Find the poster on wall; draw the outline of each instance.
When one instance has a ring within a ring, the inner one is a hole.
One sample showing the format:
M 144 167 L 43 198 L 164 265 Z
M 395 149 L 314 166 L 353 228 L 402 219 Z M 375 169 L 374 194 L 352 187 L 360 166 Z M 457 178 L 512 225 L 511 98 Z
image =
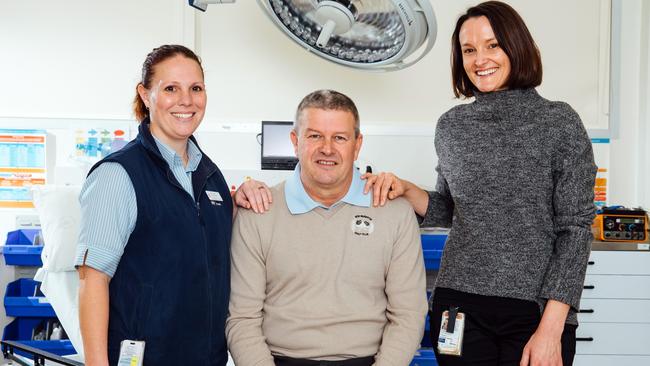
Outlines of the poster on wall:
M 127 133 L 128 128 L 101 128 L 75 129 L 74 157 L 83 157 L 91 159 L 98 160 L 120 149 L 127 144 L 129 137 Z
M 40 130 L 0 129 L 0 208 L 33 208 L 32 199 L 30 188 L 34 185 L 42 185 L 46 183 L 46 130 Z
M 592 138 L 591 140 L 593 148 L 595 162 L 598 168 L 595 182 L 594 193 L 594 202 L 597 208 L 600 209 L 607 206 L 608 198 L 609 165 L 609 152 L 610 142 L 609 138 Z

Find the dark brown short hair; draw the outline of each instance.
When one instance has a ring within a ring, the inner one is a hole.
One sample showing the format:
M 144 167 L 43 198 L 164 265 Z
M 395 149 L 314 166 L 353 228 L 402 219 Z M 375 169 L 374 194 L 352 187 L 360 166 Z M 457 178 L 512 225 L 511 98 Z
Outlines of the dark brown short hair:
M 349 112 L 353 115 L 355 122 L 354 128 L 355 138 L 359 137 L 360 131 L 360 124 L 358 111 L 356 106 L 350 98 L 339 92 L 331 90 L 318 90 L 309 94 L 303 98 L 298 107 L 296 112 L 294 124 L 294 130 L 298 133 L 301 122 L 303 111 L 308 108 L 314 108 L 328 110 L 340 110 Z
M 189 59 L 196 61 L 201 69 L 201 71 L 203 76 L 203 70 L 200 59 L 193 51 L 186 47 L 181 45 L 163 45 L 153 49 L 147 56 L 142 66 L 141 81 L 136 85 L 136 94 L 133 103 L 133 112 L 137 120 L 141 122 L 150 114 L 140 97 L 137 88 L 139 85 L 143 85 L 146 89 L 150 89 L 153 76 L 155 72 L 155 66 L 162 62 L 175 56 L 180 55 Z
M 477 90 L 466 73 L 463 64 L 462 51 L 459 38 L 460 29 L 465 21 L 470 18 L 485 16 L 489 20 L 497 41 L 508 57 L 511 65 L 511 70 L 505 85 L 509 89 L 519 89 L 535 87 L 542 83 L 542 66 L 540 52 L 521 16 L 510 6 L 500 1 L 487 1 L 470 8 L 458 20 L 452 38 L 452 47 L 451 60 L 453 89 L 456 97 L 472 97 Z

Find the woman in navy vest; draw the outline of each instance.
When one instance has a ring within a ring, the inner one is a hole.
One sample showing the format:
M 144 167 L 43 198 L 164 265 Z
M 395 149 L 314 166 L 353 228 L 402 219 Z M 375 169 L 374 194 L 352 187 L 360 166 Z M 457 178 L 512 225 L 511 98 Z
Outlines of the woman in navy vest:
M 213 366 L 226 364 L 228 358 L 224 330 L 230 287 L 230 262 L 229 247 L 234 206 L 225 180 L 218 168 L 199 148 L 192 135 L 204 117 L 207 98 L 201 61 L 191 50 L 179 45 L 165 45 L 153 50 L 145 60 L 134 103 L 134 114 L 140 123 L 138 136 L 122 149 L 106 157 L 91 169 L 80 195 L 82 215 L 77 262 L 80 278 L 79 300 L 81 329 L 87 366 L 117 365 L 122 341 L 144 341 L 144 366 L 184 365 Z M 269 201 L 270 192 L 258 182 L 247 182 L 237 193 L 239 203 L 258 210 Z

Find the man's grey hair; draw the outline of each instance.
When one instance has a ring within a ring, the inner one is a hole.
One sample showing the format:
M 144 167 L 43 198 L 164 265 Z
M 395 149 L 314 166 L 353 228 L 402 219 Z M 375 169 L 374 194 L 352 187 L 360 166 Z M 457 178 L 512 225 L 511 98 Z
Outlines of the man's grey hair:
M 298 135 L 302 120 L 302 112 L 308 108 L 314 108 L 326 110 L 338 110 L 350 112 L 353 116 L 355 121 L 354 128 L 354 137 L 357 138 L 360 134 L 360 124 L 358 111 L 353 101 L 347 96 L 339 92 L 331 90 L 318 90 L 309 94 L 303 98 L 298 107 L 296 113 L 293 128 Z

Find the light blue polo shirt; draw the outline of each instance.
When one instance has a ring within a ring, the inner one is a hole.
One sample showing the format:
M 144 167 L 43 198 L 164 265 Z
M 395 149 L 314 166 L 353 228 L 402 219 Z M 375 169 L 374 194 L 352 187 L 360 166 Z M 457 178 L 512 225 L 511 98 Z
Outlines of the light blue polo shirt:
M 313 200 L 306 192 L 300 178 L 300 164 L 297 164 L 292 176 L 286 180 L 284 189 L 286 202 L 290 212 L 295 215 L 307 213 L 317 207 L 321 207 L 326 209 L 330 209 L 343 202 L 353 205 L 363 207 L 370 207 L 372 198 L 370 192 L 366 194 L 363 192 L 366 181 L 361 179 L 361 175 L 356 167 L 353 170 L 353 176 L 351 184 L 345 196 L 340 200 L 329 207 L 327 207 Z
M 82 188 L 79 198 L 82 216 L 75 265 L 79 266 L 83 264 L 85 255 L 85 264 L 112 277 L 116 270 L 129 238 L 135 227 L 137 216 L 137 207 L 135 191 L 132 183 L 126 171 L 118 162 L 106 162 L 97 167 L 87 178 Z M 174 176 L 184 190 L 194 197 L 191 174 L 198 166 L 203 154 L 190 139 L 187 146 L 188 164 L 184 167 L 182 159 L 175 151 L 154 136 L 156 144 L 163 158 L 169 166 Z

